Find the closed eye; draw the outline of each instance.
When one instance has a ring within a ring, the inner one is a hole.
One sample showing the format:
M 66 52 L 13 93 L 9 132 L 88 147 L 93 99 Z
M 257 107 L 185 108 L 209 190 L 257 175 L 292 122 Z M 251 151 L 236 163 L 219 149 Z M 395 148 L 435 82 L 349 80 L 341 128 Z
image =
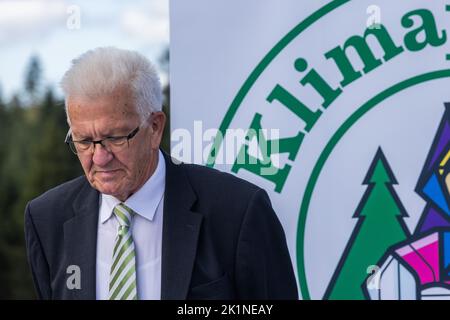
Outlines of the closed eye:
M 115 137 L 108 137 L 104 139 L 106 140 L 115 141 L 125 139 L 123 138 L 127 138 L 125 136 L 121 136 L 117 137 L 117 136 Z

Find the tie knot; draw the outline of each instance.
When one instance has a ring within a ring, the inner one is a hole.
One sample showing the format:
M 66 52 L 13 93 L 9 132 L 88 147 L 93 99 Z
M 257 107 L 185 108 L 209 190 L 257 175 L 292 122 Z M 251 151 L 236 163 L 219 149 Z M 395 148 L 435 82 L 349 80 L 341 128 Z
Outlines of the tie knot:
M 132 219 L 135 214 L 135 212 L 130 208 L 124 204 L 120 203 L 114 207 L 113 211 L 117 218 L 121 227 L 129 227 L 131 224 Z

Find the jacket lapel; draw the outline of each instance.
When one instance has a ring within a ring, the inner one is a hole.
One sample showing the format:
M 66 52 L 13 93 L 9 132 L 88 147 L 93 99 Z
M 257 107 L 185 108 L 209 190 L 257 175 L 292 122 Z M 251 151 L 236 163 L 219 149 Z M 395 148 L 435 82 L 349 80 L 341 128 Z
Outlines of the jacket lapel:
M 96 299 L 96 284 L 95 280 L 96 272 L 96 259 L 97 233 L 99 202 L 99 193 L 86 182 L 81 191 L 73 203 L 74 217 L 64 223 L 64 237 L 65 247 L 67 254 L 66 260 L 68 265 L 75 265 L 80 267 L 81 275 L 81 289 L 76 289 L 70 290 L 72 294 L 73 299 Z
M 181 300 L 187 298 L 197 247 L 198 238 L 202 219 L 202 215 L 196 212 L 191 211 L 192 206 L 196 200 L 196 196 L 190 184 L 185 171 L 182 165 L 177 165 L 173 163 L 170 156 L 164 153 L 166 165 L 166 182 L 164 200 L 163 237 L 162 246 L 162 265 L 161 288 L 161 299 L 170 299 Z
M 166 179 L 165 186 L 162 252 L 161 299 L 181 300 L 187 298 L 197 247 L 198 238 L 202 219 L 202 215 L 191 210 L 196 200 L 196 196 L 190 184 L 183 167 L 173 163 L 170 156 L 164 153 L 166 167 Z M 81 272 L 81 289 L 71 290 L 73 299 L 96 299 L 96 255 L 99 200 L 99 193 L 86 182 L 83 188 L 73 203 L 74 217 L 64 223 L 64 243 L 67 254 L 67 265 L 79 265 Z

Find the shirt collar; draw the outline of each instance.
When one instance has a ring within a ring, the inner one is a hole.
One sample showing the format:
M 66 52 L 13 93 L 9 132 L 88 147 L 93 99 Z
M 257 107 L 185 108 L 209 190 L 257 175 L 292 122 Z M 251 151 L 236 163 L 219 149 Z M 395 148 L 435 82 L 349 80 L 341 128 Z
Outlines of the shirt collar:
M 163 196 L 165 188 L 165 159 L 160 150 L 158 150 L 158 163 L 154 172 L 151 176 L 139 190 L 127 199 L 124 203 L 139 215 L 144 218 L 151 221 L 153 220 L 157 208 Z M 101 210 L 100 215 L 101 224 L 105 222 L 111 217 L 114 207 L 122 202 L 113 196 L 101 193 L 101 200 L 102 206 L 106 206 L 107 210 Z

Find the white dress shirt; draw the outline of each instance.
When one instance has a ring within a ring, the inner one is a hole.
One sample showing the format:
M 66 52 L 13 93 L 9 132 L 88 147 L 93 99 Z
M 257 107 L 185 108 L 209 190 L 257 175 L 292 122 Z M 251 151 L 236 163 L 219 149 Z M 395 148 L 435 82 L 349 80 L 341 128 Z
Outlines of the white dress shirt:
M 137 292 L 139 300 L 157 300 L 161 298 L 161 258 L 163 214 L 163 202 L 165 186 L 165 160 L 160 150 L 159 152 L 157 168 L 153 174 L 137 192 L 127 199 L 124 203 L 138 214 L 132 219 L 131 230 L 135 246 L 136 260 Z M 119 223 L 112 209 L 121 201 L 110 195 L 101 194 L 100 199 L 97 244 L 96 271 L 96 296 L 98 300 L 108 299 L 110 275 L 110 269 L 112 264 L 113 250 L 118 229 Z

